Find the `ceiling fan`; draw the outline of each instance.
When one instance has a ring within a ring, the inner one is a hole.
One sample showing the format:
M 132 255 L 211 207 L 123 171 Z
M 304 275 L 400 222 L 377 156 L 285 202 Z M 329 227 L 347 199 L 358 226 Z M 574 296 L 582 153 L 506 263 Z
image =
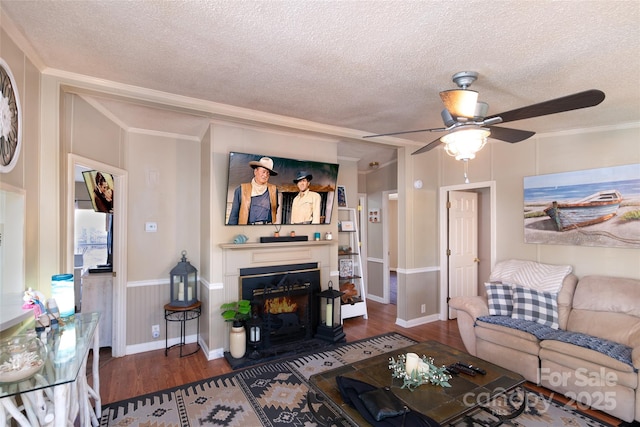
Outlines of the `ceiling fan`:
M 445 142 L 447 152 L 459 160 L 467 161 L 475 157 L 475 153 L 481 149 L 489 136 L 496 139 L 511 143 L 520 142 L 533 136 L 536 132 L 496 126 L 498 124 L 590 107 L 600 104 L 605 98 L 604 92 L 593 89 L 519 108 L 498 114 L 487 116 L 488 104 L 484 102 L 478 102 L 478 92 L 467 89 L 478 77 L 478 73 L 473 71 L 463 71 L 453 75 L 452 79 L 459 89 L 447 90 L 439 93 L 445 107 L 440 114 L 444 123 L 444 127 L 439 128 L 412 130 L 364 136 L 366 138 L 422 132 L 447 132 L 446 135 L 431 142 L 413 153 L 413 155 L 426 152 Z

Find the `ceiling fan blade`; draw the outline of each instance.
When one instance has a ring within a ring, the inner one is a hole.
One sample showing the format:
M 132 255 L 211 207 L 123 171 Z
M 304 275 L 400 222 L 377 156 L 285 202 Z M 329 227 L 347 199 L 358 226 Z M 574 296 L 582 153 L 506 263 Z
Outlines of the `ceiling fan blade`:
M 441 140 L 438 138 L 423 147 L 412 153 L 412 155 L 414 155 L 429 151 L 434 148 L 441 144 Z
M 473 118 L 475 113 L 478 96 L 478 92 L 472 90 L 460 89 L 454 89 L 440 92 L 440 96 L 444 104 L 446 109 L 450 112 L 452 116 L 457 117 Z
M 491 133 L 490 138 L 501 140 L 506 142 L 513 143 L 519 142 L 529 138 L 535 134 L 535 132 L 510 128 L 499 127 L 495 126 L 489 127 Z
M 371 138 L 375 137 L 388 136 L 404 134 L 412 133 L 427 132 L 442 132 L 448 130 L 445 128 L 433 128 L 429 129 L 425 129 L 406 131 L 401 131 L 389 133 L 380 134 L 368 135 L 362 137 L 364 138 Z
M 604 92 L 593 89 L 555 99 L 497 114 L 487 117 L 487 119 L 495 117 L 502 117 L 502 123 L 542 116 L 552 114 L 584 108 L 591 107 L 597 105 L 603 101 L 605 97 Z

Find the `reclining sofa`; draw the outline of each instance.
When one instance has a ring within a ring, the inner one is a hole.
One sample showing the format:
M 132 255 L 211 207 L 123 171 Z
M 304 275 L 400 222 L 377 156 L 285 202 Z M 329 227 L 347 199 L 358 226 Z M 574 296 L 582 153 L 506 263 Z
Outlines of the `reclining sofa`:
M 490 282 L 485 283 L 486 295 L 454 297 L 449 300 L 449 306 L 457 311 L 457 322 L 464 345 L 470 354 L 519 373 L 530 381 L 562 394 L 575 401 L 610 414 L 627 422 L 640 421 L 639 371 L 640 363 L 640 280 L 605 276 L 586 276 L 580 279 L 571 273 L 571 266 L 560 266 L 520 260 L 508 260 L 497 264 L 490 276 Z

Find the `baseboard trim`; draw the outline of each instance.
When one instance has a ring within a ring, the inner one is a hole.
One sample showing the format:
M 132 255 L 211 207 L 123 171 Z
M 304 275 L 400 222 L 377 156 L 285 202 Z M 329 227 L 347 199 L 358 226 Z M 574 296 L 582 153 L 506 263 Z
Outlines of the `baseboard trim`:
M 404 328 L 408 328 L 434 322 L 439 320 L 439 314 L 433 314 L 431 315 L 409 320 L 396 319 L 396 324 Z

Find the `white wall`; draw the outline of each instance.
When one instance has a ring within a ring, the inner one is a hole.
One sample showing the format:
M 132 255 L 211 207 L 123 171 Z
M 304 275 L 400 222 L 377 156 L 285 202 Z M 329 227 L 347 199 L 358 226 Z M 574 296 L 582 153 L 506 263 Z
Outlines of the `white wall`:
M 530 139 L 516 144 L 511 144 L 495 141 L 488 144 L 469 165 L 470 182 L 495 181 L 497 195 L 497 261 L 513 257 L 557 264 L 571 264 L 576 275 L 599 274 L 640 278 L 640 250 L 632 249 L 538 244 L 524 244 L 523 197 L 523 181 L 525 176 L 529 176 L 640 163 L 640 124 L 620 128 L 585 130 L 578 132 L 568 132 L 549 135 L 537 135 Z M 437 157 L 442 164 L 440 176 L 437 181 L 424 181 L 430 189 L 463 183 L 463 164 L 448 156 L 440 148 L 425 155 L 414 156 L 415 170 L 427 168 Z M 417 214 L 412 221 L 419 224 L 426 220 Z M 437 254 L 437 244 L 426 249 L 431 253 Z
M 0 182 L 4 188 L 8 188 L 20 195 L 22 218 L 6 220 L 4 225 L 9 228 L 21 223 L 24 231 L 19 233 L 23 240 L 16 246 L 5 246 L 6 250 L 18 247 L 22 248 L 16 253 L 0 257 L 0 268 L 3 272 L 0 277 L 3 281 L 0 285 L 0 300 L 6 304 L 8 299 L 7 293 L 19 299 L 13 304 L 22 304 L 22 292 L 29 287 L 49 294 L 49 283 L 43 284 L 40 279 L 42 269 L 41 258 L 40 230 L 46 227 L 57 228 L 56 204 L 49 206 L 55 211 L 48 215 L 40 209 L 40 194 L 43 189 L 39 173 L 33 171 L 41 165 L 45 171 L 48 165 L 43 163 L 39 148 L 40 110 L 40 75 L 34 64 L 8 35 L 4 28 L 0 28 L 0 56 L 7 64 L 13 75 L 22 109 L 22 145 L 17 162 L 9 173 L 0 173 Z M 4 206 L 7 214 L 17 212 L 12 210 L 15 204 L 5 200 L 9 204 Z M 20 277 L 19 280 L 7 279 L 7 283 L 3 283 L 8 271 L 14 271 L 20 270 L 10 276 L 14 278 Z M 4 239 L 13 238 L 12 231 L 5 229 Z M 10 263 L 13 267 L 5 266 L 5 262 Z M 52 186 L 56 185 L 57 181 L 53 179 Z M 14 195 L 5 197 L 13 199 Z M 7 245 L 6 239 L 2 244 Z M 2 324 L 6 320 L 2 317 Z

